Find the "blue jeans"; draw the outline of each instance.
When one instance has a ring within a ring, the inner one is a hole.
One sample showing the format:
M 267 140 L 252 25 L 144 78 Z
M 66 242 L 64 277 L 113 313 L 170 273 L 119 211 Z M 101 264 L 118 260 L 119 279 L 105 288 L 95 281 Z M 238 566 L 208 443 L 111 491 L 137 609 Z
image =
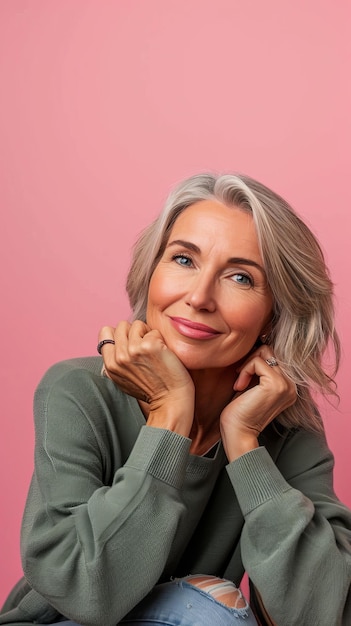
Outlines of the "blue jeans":
M 182 579 L 173 581 L 158 585 L 120 621 L 118 625 L 133 626 L 239 626 L 257 626 L 257 622 L 248 604 L 243 608 L 233 608 L 221 603 L 208 593 Z M 75 622 L 71 621 L 58 622 L 57 626 L 78 626 Z

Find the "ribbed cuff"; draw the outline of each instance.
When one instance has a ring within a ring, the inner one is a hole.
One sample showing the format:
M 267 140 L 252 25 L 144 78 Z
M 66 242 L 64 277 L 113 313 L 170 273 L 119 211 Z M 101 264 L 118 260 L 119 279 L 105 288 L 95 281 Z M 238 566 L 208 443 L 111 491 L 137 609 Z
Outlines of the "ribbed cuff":
M 228 465 L 227 470 L 228 474 L 236 493 L 240 507 L 244 516 L 265 502 L 273 498 L 278 497 L 291 488 L 277 468 L 265 447 L 260 447 L 243 455 Z
M 191 440 L 178 434 L 168 430 L 149 426 L 143 426 L 136 441 L 129 457 L 125 465 L 146 472 L 178 489 L 182 486 L 184 480 L 191 442 Z

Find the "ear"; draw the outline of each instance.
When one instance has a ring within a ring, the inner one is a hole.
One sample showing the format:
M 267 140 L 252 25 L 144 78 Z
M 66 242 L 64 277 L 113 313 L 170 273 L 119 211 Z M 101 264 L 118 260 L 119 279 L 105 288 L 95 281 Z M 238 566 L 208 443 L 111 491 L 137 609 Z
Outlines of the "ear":
M 262 330 L 260 335 L 259 336 L 258 340 L 263 344 L 265 344 L 269 342 L 269 338 L 272 330 L 272 322 L 269 322 Z

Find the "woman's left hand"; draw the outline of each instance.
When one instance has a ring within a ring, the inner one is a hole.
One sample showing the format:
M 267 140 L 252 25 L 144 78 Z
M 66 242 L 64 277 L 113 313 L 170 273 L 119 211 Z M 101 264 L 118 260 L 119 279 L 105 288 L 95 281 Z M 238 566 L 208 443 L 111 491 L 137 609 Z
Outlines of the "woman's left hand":
M 296 402 L 297 392 L 296 385 L 284 375 L 278 364 L 273 366 L 268 364 L 266 360 L 273 357 L 271 349 L 264 345 L 255 351 L 241 366 L 233 388 L 236 392 L 233 400 L 223 409 L 220 419 L 221 436 L 228 460 L 232 461 L 246 452 L 258 447 L 258 436 L 267 425 L 284 410 Z

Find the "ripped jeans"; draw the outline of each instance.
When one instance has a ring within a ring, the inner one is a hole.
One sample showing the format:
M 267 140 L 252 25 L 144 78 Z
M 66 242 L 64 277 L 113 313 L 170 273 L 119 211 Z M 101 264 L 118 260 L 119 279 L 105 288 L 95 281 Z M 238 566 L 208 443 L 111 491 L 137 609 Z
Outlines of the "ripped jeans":
M 210 576 L 193 575 L 158 585 L 117 624 L 128 626 L 228 626 L 257 626 L 257 622 L 246 600 L 232 582 Z M 74 621 L 60 621 L 57 626 L 78 626 Z

